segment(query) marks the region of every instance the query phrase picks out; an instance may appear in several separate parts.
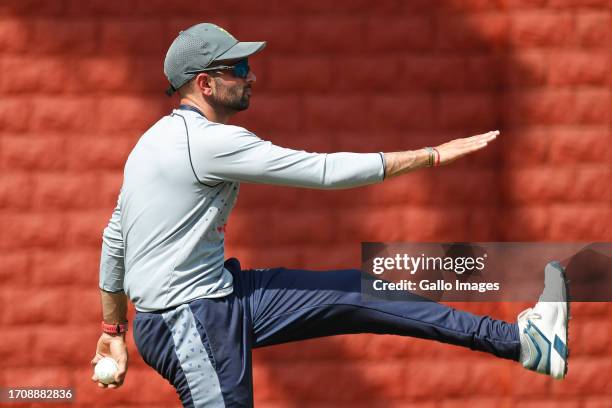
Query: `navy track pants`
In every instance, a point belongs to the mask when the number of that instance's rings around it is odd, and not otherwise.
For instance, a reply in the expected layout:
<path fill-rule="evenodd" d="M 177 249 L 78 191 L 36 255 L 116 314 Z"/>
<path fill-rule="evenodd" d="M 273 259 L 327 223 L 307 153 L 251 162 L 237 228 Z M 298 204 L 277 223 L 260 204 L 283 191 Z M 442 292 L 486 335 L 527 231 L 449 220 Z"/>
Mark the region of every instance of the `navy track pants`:
<path fill-rule="evenodd" d="M 199 299 L 172 309 L 150 313 L 138 312 L 134 322 L 134 336 L 138 350 L 145 361 L 173 385 L 185 407 L 253 407 L 252 348 L 332 335 L 356 333 L 394 334 L 435 340 L 491 353 L 499 357 L 518 360 L 520 345 L 517 325 L 465 312 L 431 301 L 406 293 L 406 301 L 370 301 L 362 299 L 361 290 L 362 270 L 343 270 L 323 272 L 284 269 L 242 270 L 236 258 L 225 261 L 234 278 L 234 292 L 226 297 Z"/>

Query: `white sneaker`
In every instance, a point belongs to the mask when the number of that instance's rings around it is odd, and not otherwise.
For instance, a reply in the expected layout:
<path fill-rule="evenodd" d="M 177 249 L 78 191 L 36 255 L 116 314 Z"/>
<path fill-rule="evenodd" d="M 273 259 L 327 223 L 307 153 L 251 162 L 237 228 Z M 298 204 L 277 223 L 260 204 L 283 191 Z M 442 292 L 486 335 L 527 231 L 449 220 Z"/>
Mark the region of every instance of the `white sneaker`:
<path fill-rule="evenodd" d="M 519 314 L 518 319 L 521 346 L 520 361 L 525 368 L 548 375 L 556 379 L 562 379 L 567 375 L 569 354 L 568 341 L 569 305 L 568 284 L 563 267 L 556 261 L 547 263 L 545 270 L 545 288 L 536 305 L 532 308 L 525 310 Z"/>

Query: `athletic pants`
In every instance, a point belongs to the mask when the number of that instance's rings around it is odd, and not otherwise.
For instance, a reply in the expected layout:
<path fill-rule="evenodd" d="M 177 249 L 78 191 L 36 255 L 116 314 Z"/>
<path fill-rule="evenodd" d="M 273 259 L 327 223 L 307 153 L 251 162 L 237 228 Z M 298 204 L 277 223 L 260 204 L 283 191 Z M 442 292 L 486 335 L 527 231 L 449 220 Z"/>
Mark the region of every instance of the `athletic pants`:
<path fill-rule="evenodd" d="M 360 333 L 394 334 L 435 340 L 487 352 L 503 358 L 518 360 L 520 345 L 517 325 L 465 312 L 406 293 L 406 301 L 363 300 L 361 293 L 361 279 L 365 276 L 360 270 L 344 270 L 320 272 L 279 268 L 262 270 L 241 270 L 237 259 L 229 259 L 224 265 L 233 275 L 234 292 L 226 297 L 198 299 L 171 309 L 150 313 L 138 312 L 134 321 L 134 337 L 139 352 L 145 361 L 173 385 L 185 407 L 253 407 L 252 348 L 332 335 Z"/>

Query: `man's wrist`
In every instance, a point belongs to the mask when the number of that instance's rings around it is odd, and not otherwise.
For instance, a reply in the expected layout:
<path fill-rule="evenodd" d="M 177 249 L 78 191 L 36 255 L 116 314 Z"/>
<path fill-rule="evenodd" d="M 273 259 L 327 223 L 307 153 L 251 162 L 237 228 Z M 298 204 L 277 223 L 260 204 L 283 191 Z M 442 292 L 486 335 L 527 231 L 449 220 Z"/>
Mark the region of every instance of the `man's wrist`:
<path fill-rule="evenodd" d="M 126 333 L 113 334 L 105 333 L 103 331 L 102 336 L 103 337 L 107 339 L 121 339 L 121 340 L 125 341 L 125 339 Z"/>
<path fill-rule="evenodd" d="M 428 156 L 427 161 L 427 167 L 436 167 L 440 165 L 440 154 L 437 148 L 435 147 L 425 147 L 422 149 L 426 151 Z"/>

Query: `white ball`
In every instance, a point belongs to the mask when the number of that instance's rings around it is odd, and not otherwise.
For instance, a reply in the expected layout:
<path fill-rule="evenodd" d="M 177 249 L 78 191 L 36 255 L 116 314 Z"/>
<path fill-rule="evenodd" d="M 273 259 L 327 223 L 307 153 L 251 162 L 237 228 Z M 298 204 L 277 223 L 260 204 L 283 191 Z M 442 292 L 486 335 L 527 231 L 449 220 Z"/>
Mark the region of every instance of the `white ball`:
<path fill-rule="evenodd" d="M 94 371 L 98 381 L 104 384 L 110 384 L 114 382 L 114 377 L 118 370 L 118 366 L 116 362 L 113 358 L 105 357 L 98 361 L 95 367 Z"/>

